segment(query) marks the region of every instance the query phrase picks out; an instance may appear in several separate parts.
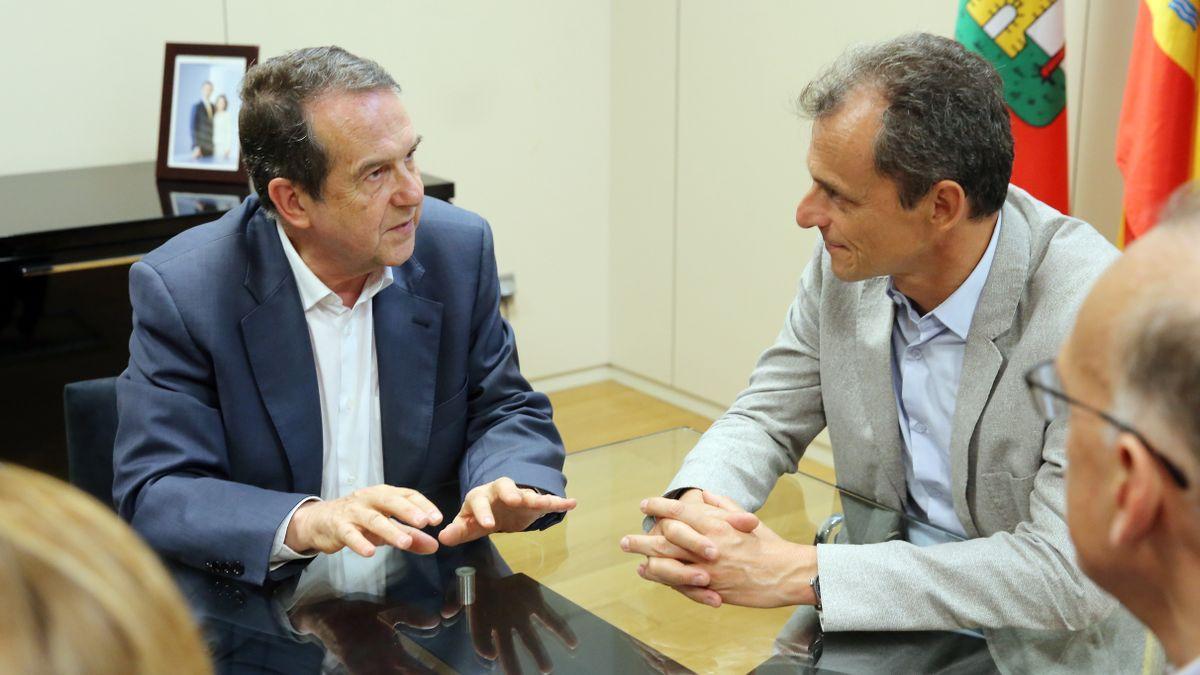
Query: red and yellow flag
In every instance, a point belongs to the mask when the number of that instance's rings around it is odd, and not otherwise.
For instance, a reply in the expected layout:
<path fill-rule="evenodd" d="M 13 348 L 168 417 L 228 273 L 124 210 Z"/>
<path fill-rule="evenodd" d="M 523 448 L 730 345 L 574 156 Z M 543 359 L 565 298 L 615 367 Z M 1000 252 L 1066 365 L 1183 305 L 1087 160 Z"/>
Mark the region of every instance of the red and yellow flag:
<path fill-rule="evenodd" d="M 1062 66 L 1065 50 L 1063 0 L 962 0 L 955 35 L 958 41 L 994 64 L 1002 78 L 1015 142 L 1015 151 L 1012 181 L 1042 201 L 1065 213 L 1069 210 L 1066 97 L 1065 74 Z"/>
<path fill-rule="evenodd" d="M 1125 208 L 1122 231 L 1122 242 L 1128 244 L 1151 228 L 1165 199 L 1180 185 L 1200 175 L 1200 135 L 1197 131 L 1197 107 L 1200 96 L 1197 81 L 1199 51 L 1197 33 L 1200 13 L 1197 0 L 1142 0 L 1139 7 L 1118 135 L 1116 159 L 1125 181 Z"/>

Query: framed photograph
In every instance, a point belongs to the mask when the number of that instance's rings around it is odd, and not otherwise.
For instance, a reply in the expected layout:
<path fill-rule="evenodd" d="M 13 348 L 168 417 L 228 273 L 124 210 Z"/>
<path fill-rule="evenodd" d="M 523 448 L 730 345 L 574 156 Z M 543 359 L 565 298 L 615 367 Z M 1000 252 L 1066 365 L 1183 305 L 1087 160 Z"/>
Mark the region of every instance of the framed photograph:
<path fill-rule="evenodd" d="M 244 183 L 248 180 L 240 155 L 237 120 L 241 108 L 240 87 L 245 73 L 258 59 L 258 46 L 239 46 L 168 43 L 166 47 L 156 175 L 160 179 Z"/>
<path fill-rule="evenodd" d="M 238 206 L 249 193 L 249 184 L 223 184 L 192 182 L 158 181 L 157 186 L 164 217 L 180 217 L 198 215 L 217 217 L 227 211 Z"/>

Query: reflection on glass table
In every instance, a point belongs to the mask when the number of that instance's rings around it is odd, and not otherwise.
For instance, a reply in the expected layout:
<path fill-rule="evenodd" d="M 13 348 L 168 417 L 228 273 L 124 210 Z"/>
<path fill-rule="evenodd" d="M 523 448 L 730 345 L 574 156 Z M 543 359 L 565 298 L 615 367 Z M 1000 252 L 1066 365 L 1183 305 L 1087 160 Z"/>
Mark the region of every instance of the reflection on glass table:
<path fill-rule="evenodd" d="M 571 454 L 565 463 L 569 492 L 580 504 L 561 524 L 546 531 L 506 534 L 423 557 L 381 547 L 373 559 L 343 560 L 341 565 L 323 564 L 321 556 L 296 580 L 265 590 L 189 569 L 176 568 L 176 576 L 204 626 L 219 672 L 561 672 L 565 673 L 692 672 L 1034 672 L 1155 672 L 1162 667 L 1153 643 L 1144 643 L 1144 629 L 1121 614 L 1105 625 L 1074 634 L 1047 634 L 1030 631 L 954 632 L 822 634 L 812 608 L 754 609 L 730 606 L 715 609 L 694 603 L 668 588 L 641 580 L 634 571 L 639 559 L 618 549 L 619 538 L 641 527 L 640 499 L 660 493 L 700 435 L 684 428 Z M 758 516 L 788 540 L 810 542 L 835 513 L 845 518 L 827 534 L 839 543 L 860 544 L 916 535 L 951 536 L 805 474 L 783 476 Z M 460 591 L 459 570 L 474 569 L 465 597 Z M 1112 648 L 1113 644 L 1139 644 L 1136 654 Z"/>
<path fill-rule="evenodd" d="M 318 583 L 301 592 L 305 579 L 267 590 L 189 569 L 172 569 L 186 597 L 200 620 L 218 672 L 347 673 L 419 673 L 650 672 L 647 658 L 675 669 L 683 668 L 526 576 L 510 571 L 489 541 L 484 540 L 426 557 L 402 553 L 388 557 L 347 585 Z M 456 571 L 467 567 L 474 571 L 474 593 L 465 606 L 458 590 Z M 359 592 L 358 587 L 374 587 L 374 573 L 387 582 L 373 592 Z"/>
<path fill-rule="evenodd" d="M 641 580 L 635 571 L 640 558 L 619 551 L 619 537 L 641 529 L 640 500 L 661 493 L 701 435 L 691 429 L 678 429 L 569 455 L 565 467 L 569 492 L 580 504 L 560 526 L 541 532 L 499 535 L 492 538 L 507 563 L 686 667 L 699 672 L 746 672 L 761 666 L 819 667 L 822 672 L 929 672 L 948 669 L 954 672 L 1023 672 L 1053 670 L 1076 672 L 1161 672 L 1161 652 L 1139 623 L 1121 609 L 1103 622 L 1072 634 L 1028 631 L 990 631 L 986 635 L 946 632 L 883 634 L 855 633 L 825 634 L 819 646 L 813 643 L 820 634 L 812 608 L 757 609 L 725 605 L 717 610 L 691 601 L 670 589 Z M 835 513 L 844 517 L 830 534 L 838 544 L 868 544 L 897 539 L 953 541 L 954 535 L 843 490 L 815 476 L 797 473 L 783 476 L 757 516 L 780 536 L 792 541 L 810 543 Z M 812 647 L 818 646 L 821 658 L 813 664 Z M 879 611 L 905 611 L 897 605 Z"/>

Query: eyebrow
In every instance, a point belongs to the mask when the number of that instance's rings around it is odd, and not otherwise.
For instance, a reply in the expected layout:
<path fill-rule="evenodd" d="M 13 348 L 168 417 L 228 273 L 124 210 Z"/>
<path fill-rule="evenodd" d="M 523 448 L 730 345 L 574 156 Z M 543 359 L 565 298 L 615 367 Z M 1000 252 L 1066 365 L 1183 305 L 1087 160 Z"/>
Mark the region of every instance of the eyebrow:
<path fill-rule="evenodd" d="M 360 163 L 352 175 L 356 176 L 361 176 L 379 167 L 387 164 L 391 158 L 376 157 L 369 158 Z M 418 135 L 411 146 L 404 155 L 406 157 L 414 153 L 423 140 L 423 136 Z"/>
<path fill-rule="evenodd" d="M 813 176 L 812 180 L 826 191 L 836 193 L 846 201 L 852 204 L 860 204 L 861 200 L 852 197 L 847 194 L 847 191 L 826 180 Z"/>

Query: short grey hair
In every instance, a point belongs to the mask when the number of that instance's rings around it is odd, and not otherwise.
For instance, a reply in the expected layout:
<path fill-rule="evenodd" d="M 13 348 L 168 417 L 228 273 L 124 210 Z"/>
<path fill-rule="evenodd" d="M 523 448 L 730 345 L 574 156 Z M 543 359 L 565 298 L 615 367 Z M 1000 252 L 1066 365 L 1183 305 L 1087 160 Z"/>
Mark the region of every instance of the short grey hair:
<path fill-rule="evenodd" d="M 1200 299 L 1173 298 L 1157 302 L 1131 315 L 1126 322 L 1127 329 L 1112 357 L 1118 361 L 1115 397 L 1118 409 L 1148 420 L 1161 429 L 1169 429 L 1191 452 L 1195 461 L 1200 461 Z M 1138 426 L 1138 419 L 1129 419 L 1129 423 Z"/>
<path fill-rule="evenodd" d="M 797 101 L 803 116 L 817 120 L 836 114 L 851 93 L 864 86 L 876 90 L 888 104 L 874 146 L 875 171 L 896 181 L 901 204 L 910 210 L 938 181 L 950 179 L 961 185 L 970 203 L 970 218 L 996 213 L 1004 203 L 1012 171 L 1014 143 L 1000 76 L 989 62 L 950 39 L 925 33 L 915 33 L 848 51 L 804 88 Z"/>
<path fill-rule="evenodd" d="M 250 179 L 264 209 L 273 215 L 277 212 L 267 190 L 269 182 L 278 176 L 295 183 L 315 199 L 320 200 L 322 187 L 329 170 L 329 157 L 312 132 L 307 106 L 320 97 L 333 92 L 363 92 L 387 89 L 400 93 L 400 86 L 377 62 L 355 56 L 336 45 L 295 50 L 254 65 L 246 74 L 241 88 L 242 106 L 239 116 L 239 139 Z"/>
<path fill-rule="evenodd" d="M 1142 305 L 1123 320 L 1113 357 L 1116 365 L 1116 400 L 1119 409 L 1132 409 L 1142 417 L 1154 420 L 1160 428 L 1168 429 L 1190 450 L 1195 461 L 1200 461 L 1200 299 L 1195 293 L 1200 274 L 1200 182 L 1178 189 L 1161 212 L 1159 223 L 1151 235 L 1165 240 L 1169 259 L 1161 261 L 1173 271 L 1163 272 L 1159 282 L 1141 292 Z"/>

